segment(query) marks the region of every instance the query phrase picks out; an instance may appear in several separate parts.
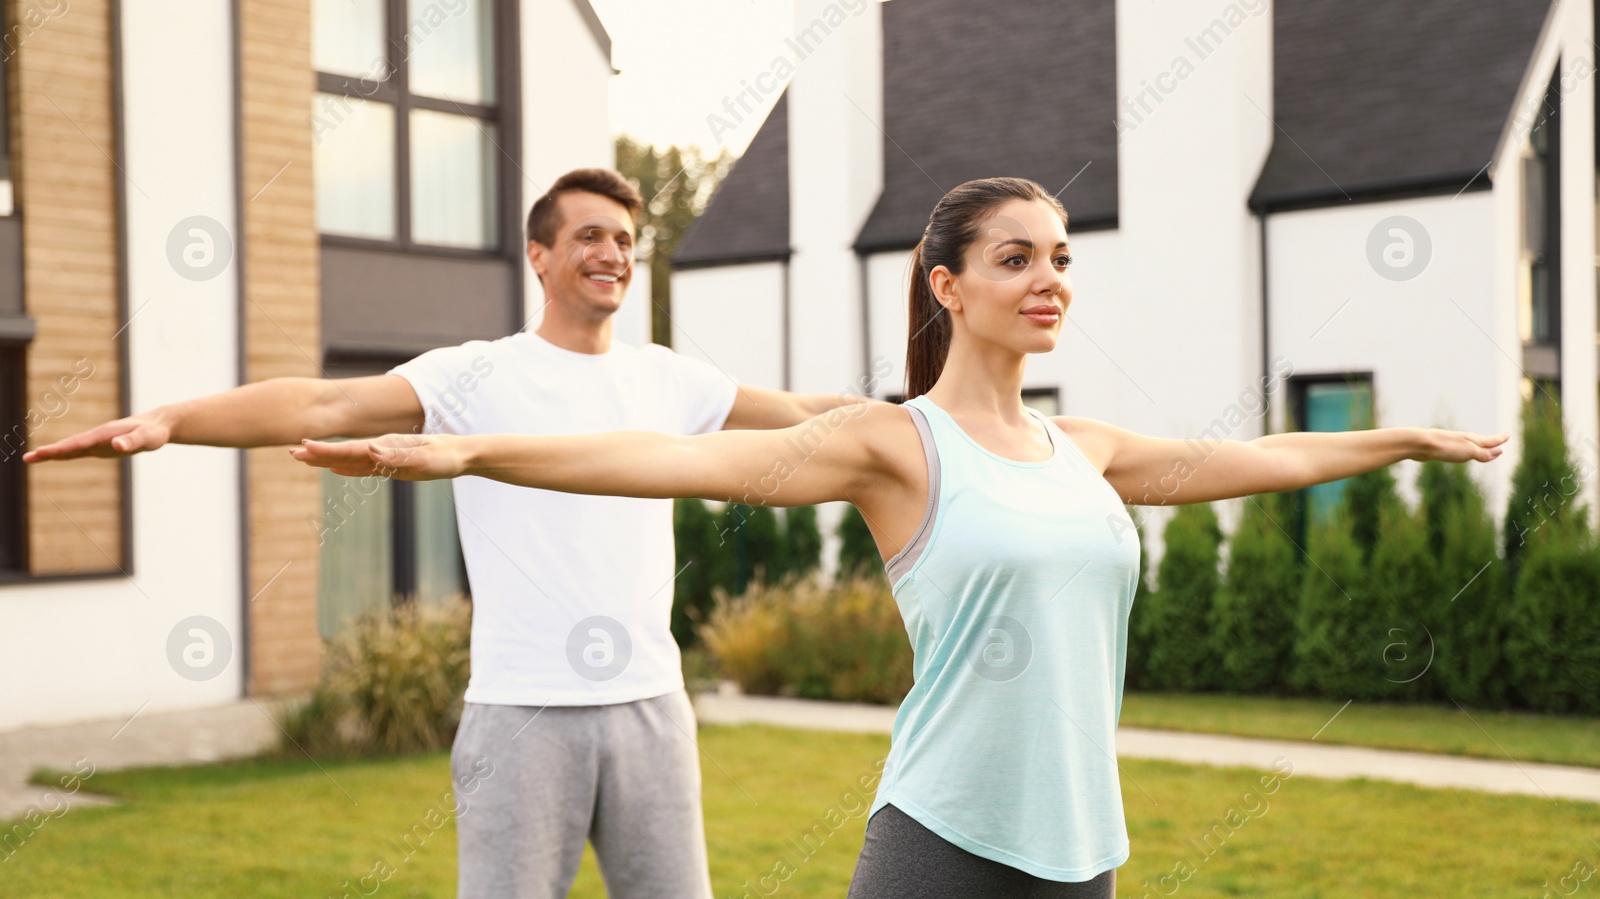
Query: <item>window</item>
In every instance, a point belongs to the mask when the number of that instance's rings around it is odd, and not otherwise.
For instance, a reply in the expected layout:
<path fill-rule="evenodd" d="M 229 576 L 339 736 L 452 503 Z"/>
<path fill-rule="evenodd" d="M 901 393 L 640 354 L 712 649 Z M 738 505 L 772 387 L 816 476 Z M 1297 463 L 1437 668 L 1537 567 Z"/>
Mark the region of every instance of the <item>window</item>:
<path fill-rule="evenodd" d="M 404 596 L 435 604 L 457 593 L 467 594 L 467 574 L 456 532 L 456 506 L 449 481 L 397 481 L 384 478 L 349 478 L 323 471 L 322 564 L 317 592 L 317 629 L 326 638 L 335 636 L 352 616 L 390 604 Z"/>
<path fill-rule="evenodd" d="M 413 597 L 426 604 L 469 592 L 455 521 L 452 489 L 449 481 L 407 482 L 376 478 L 350 478 L 323 472 L 324 513 L 319 531 L 322 543 L 318 607 L 319 632 L 326 638 L 335 635 L 349 618 L 364 611 L 389 605 L 402 597 Z"/>
<path fill-rule="evenodd" d="M 1519 380 L 1520 394 L 1524 403 L 1534 403 L 1560 405 L 1560 384 L 1557 380 L 1533 377 L 1525 375 Z"/>
<path fill-rule="evenodd" d="M 1524 344 L 1558 349 L 1560 341 L 1560 95 L 1558 82 L 1552 77 L 1522 156 L 1522 246 L 1519 270 L 1520 290 L 1519 326 Z M 1539 376 L 1554 376 L 1560 368 L 1549 363 L 1559 358 L 1546 353 L 1548 357 L 1529 371 Z"/>
<path fill-rule="evenodd" d="M 318 229 L 325 235 L 367 241 L 402 249 L 433 247 L 488 251 L 500 248 L 504 229 L 498 194 L 501 154 L 497 142 L 500 115 L 495 33 L 497 0 L 313 0 L 312 56 L 318 83 L 310 118 L 313 135 Z"/>
<path fill-rule="evenodd" d="M 8 93 L 10 77 L 7 69 L 16 51 L 10 41 L 0 42 L 0 216 L 10 216 L 14 211 L 14 201 L 9 142 L 9 100 Z M 10 35 L 4 9 L 0 7 L 0 34 Z"/>
<path fill-rule="evenodd" d="M 1373 388 L 1370 374 L 1299 377 L 1291 377 L 1291 409 L 1298 431 L 1327 432 L 1366 429 L 1374 426 Z M 1313 524 L 1327 521 L 1341 505 L 1349 478 L 1305 487 L 1302 503 L 1306 516 Z"/>
<path fill-rule="evenodd" d="M 1031 407 L 1048 417 L 1060 415 L 1060 406 L 1059 391 L 1056 387 L 1049 388 L 1023 388 L 1022 393 L 1022 400 L 1025 406 Z"/>
<path fill-rule="evenodd" d="M 0 43 L 0 422 L 4 422 L 4 437 L 0 441 L 0 571 L 14 576 L 28 571 L 27 548 L 26 473 L 21 458 L 32 432 L 27 407 L 26 349 L 35 329 L 25 313 L 22 285 L 22 251 L 21 224 L 14 205 L 9 138 L 11 131 L 8 91 L 11 80 L 10 67 L 18 49 L 10 40 Z M 10 35 L 5 5 L 0 3 L 0 34 Z"/>
<path fill-rule="evenodd" d="M 27 571 L 26 546 L 26 473 L 21 457 L 26 448 L 29 434 L 29 420 L 24 409 L 26 372 L 24 345 L 0 345 L 0 420 L 7 423 L 4 439 L 0 441 L 0 572 L 22 573 Z"/>
<path fill-rule="evenodd" d="M 322 515 L 309 522 L 321 544 L 317 616 L 320 635 L 332 638 L 353 615 L 392 604 L 401 597 L 414 597 L 425 604 L 470 592 L 456 525 L 452 481 L 410 482 L 375 477 L 349 478 L 324 470 Z M 379 375 L 390 367 L 387 361 L 331 360 L 327 366 L 331 378 Z"/>

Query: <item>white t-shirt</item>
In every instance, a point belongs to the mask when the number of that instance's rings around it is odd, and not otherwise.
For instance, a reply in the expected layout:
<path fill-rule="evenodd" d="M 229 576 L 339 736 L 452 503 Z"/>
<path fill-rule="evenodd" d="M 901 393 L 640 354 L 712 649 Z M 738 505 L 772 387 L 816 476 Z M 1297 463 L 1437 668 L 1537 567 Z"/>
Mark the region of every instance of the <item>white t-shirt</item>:
<path fill-rule="evenodd" d="M 475 703 L 544 706 L 615 704 L 667 694 L 683 686 L 679 651 L 669 628 L 676 570 L 672 500 L 576 494 L 514 486 L 476 476 L 453 481 L 457 523 L 474 603 L 471 637 L 471 676 L 465 699 Z M 685 435 L 719 431 L 732 407 L 738 384 L 712 365 L 658 345 L 632 346 L 613 340 L 607 353 L 586 355 L 559 347 L 527 330 L 492 341 L 480 340 L 430 351 L 389 371 L 410 382 L 425 408 L 425 434 L 571 434 L 640 429 Z"/>

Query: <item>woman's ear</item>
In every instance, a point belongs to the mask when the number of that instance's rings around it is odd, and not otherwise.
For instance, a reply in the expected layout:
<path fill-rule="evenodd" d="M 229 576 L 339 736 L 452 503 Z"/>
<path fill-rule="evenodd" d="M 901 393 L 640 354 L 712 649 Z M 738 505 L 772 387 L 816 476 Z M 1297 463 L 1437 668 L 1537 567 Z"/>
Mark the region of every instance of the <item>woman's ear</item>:
<path fill-rule="evenodd" d="M 958 312 L 962 309 L 957 278 L 946 266 L 941 265 L 936 267 L 929 273 L 930 285 L 935 299 L 949 312 Z"/>

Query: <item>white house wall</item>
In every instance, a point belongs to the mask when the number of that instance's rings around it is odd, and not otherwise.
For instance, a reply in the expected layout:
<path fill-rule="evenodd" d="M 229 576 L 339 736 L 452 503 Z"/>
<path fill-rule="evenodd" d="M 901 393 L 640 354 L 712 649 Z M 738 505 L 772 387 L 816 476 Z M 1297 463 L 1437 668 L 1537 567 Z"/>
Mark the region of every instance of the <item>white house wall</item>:
<path fill-rule="evenodd" d="M 648 260 L 641 259 L 636 262 L 632 279 L 627 289 L 623 303 L 613 317 L 613 339 L 635 346 L 651 342 L 652 274 Z"/>
<path fill-rule="evenodd" d="M 1443 427 L 1489 433 L 1509 427 L 1501 401 L 1508 389 L 1514 392 L 1518 370 L 1506 353 L 1520 359 L 1520 344 L 1504 332 L 1511 295 L 1497 288 L 1495 197 L 1489 191 L 1275 214 L 1268 218 L 1271 353 L 1285 357 L 1297 375 L 1372 371 L 1378 426 Z M 1431 258 L 1420 274 L 1400 282 L 1381 276 L 1367 258 L 1368 235 L 1393 216 L 1404 216 L 1421 225 L 1431 244 Z M 1488 489 L 1493 505 L 1501 510 L 1512 466 L 1503 462 L 1471 472 Z M 1415 503 L 1414 477 L 1419 464 L 1408 460 L 1396 467 L 1404 497 Z M 1282 428 L 1286 403 L 1274 400 L 1274 419 Z"/>
<path fill-rule="evenodd" d="M 852 244 L 882 191 L 882 15 L 880 3 L 861 0 L 844 5 L 830 0 L 795 0 L 795 41 L 809 51 L 788 89 L 791 275 L 795 301 L 790 320 L 792 357 L 789 383 L 794 389 L 809 392 L 837 391 L 839 382 L 862 376 L 859 316 L 862 302 L 859 265 Z"/>
<path fill-rule="evenodd" d="M 784 326 L 782 302 L 786 269 L 781 261 L 686 270 L 673 273 L 672 346 L 676 352 L 711 362 L 739 383 L 772 389 L 784 389 Z"/>
<path fill-rule="evenodd" d="M 870 254 L 865 260 L 868 298 L 867 307 L 868 328 L 867 347 L 869 359 L 882 359 L 889 372 L 877 386 L 873 396 L 901 395 L 904 391 L 906 373 L 905 366 L 908 331 L 909 250 Z"/>
<path fill-rule="evenodd" d="M 20 689 L 9 690 L 0 708 L 0 730 L 26 725 L 56 723 L 214 704 L 241 696 L 239 452 L 176 445 L 132 461 L 133 576 L 8 586 L 0 593 L 0 655 L 19 676 Z M 130 406 L 136 411 L 237 385 L 237 321 L 232 46 L 230 4 L 164 0 L 122 0 L 121 24 L 127 223 Z M 235 258 L 214 277 L 199 281 L 181 276 L 168 258 L 168 235 L 191 216 L 204 216 L 227 232 Z M 229 634 L 228 666 L 206 681 L 185 679 L 168 660 L 168 635 L 189 616 L 207 616 Z"/>
<path fill-rule="evenodd" d="M 1142 433 L 1169 438 L 1191 438 L 1211 428 L 1261 377 L 1259 232 L 1246 202 L 1273 143 L 1273 14 L 1269 0 L 1217 0 L 1173 6 L 1121 0 L 1117 4 L 1118 197 L 1120 281 L 1115 310 L 1098 328 L 1073 329 L 1065 343 L 1075 359 L 1103 355 L 1099 384 L 1117 384 L 1119 404 L 1097 415 Z M 1151 506 L 1154 516 L 1144 518 L 1155 552 L 1170 507 Z M 1245 419 L 1224 436 L 1248 441 L 1262 432 L 1259 416 Z M 1224 528 L 1231 527 L 1238 501 L 1217 506 Z M 1099 329 L 1116 336 L 1102 341 Z"/>
<path fill-rule="evenodd" d="M 1272 144 L 1272 12 L 1266 0 L 1159 6 L 1134 0 L 1117 4 L 1117 62 L 1119 113 L 1119 226 L 1125 292 L 1117 309 L 1124 322 L 1137 323 L 1139 338 L 1124 350 L 1157 363 L 1143 379 L 1134 374 L 1147 427 L 1164 437 L 1199 433 L 1260 374 L 1259 233 L 1246 203 Z M 1226 27 L 1229 11 L 1238 9 L 1239 25 Z"/>

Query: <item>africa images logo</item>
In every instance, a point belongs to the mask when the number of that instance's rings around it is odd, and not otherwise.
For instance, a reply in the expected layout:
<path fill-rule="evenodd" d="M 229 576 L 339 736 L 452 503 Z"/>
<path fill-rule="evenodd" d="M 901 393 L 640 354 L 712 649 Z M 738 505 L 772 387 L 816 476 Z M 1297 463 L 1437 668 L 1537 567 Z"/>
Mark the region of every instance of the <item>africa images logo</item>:
<path fill-rule="evenodd" d="M 574 671 L 584 678 L 595 681 L 607 681 L 615 678 L 625 670 L 631 658 L 631 639 L 627 629 L 621 622 L 607 616 L 598 615 L 588 617 L 578 622 L 569 633 L 566 646 L 569 663 Z"/>

